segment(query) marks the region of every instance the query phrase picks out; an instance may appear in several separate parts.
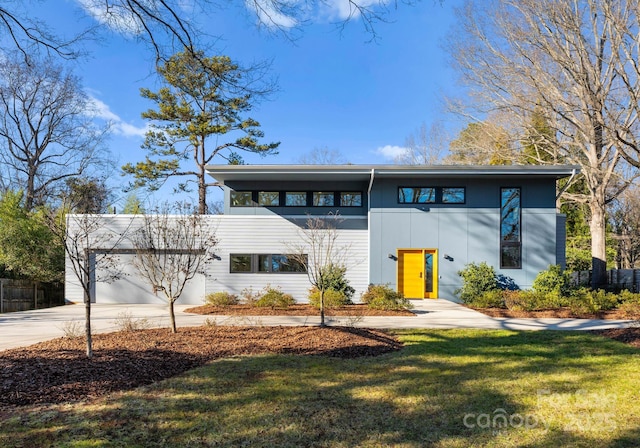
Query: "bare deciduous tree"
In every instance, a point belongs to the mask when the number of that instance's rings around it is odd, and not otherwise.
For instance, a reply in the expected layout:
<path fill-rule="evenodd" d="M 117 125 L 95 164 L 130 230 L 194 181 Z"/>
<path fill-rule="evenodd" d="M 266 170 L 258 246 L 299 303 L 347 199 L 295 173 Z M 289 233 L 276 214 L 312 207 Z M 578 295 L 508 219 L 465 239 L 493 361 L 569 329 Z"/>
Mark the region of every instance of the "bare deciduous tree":
<path fill-rule="evenodd" d="M 146 214 L 141 217 L 142 222 L 139 228 L 132 232 L 130 238 L 136 253 L 133 263 L 138 272 L 149 284 L 154 294 L 161 292 L 169 306 L 171 329 L 173 333 L 177 332 L 174 309 L 174 304 L 180 297 L 187 283 L 198 274 L 206 275 L 205 267 L 214 257 L 214 251 L 218 243 L 214 230 L 206 220 L 206 216 L 187 213 L 187 207 L 178 206 L 172 215 L 168 206 L 163 206 L 151 214 Z"/>
<path fill-rule="evenodd" d="M 549 133 L 536 136 L 543 140 L 539 148 L 549 148 L 566 163 L 580 165 L 588 192 L 572 198 L 589 204 L 593 268 L 593 287 L 605 283 L 606 257 L 606 205 L 628 185 L 628 179 L 622 179 L 617 169 L 621 156 L 622 144 L 616 132 L 621 129 L 637 135 L 637 99 L 640 92 L 637 71 L 638 1 L 613 2 L 596 0 L 493 0 L 488 2 L 470 2 L 460 12 L 460 23 L 451 41 L 451 55 L 475 102 L 463 113 L 480 116 L 497 111 L 511 115 L 515 126 L 525 129 L 534 113 L 541 111 L 546 115 Z"/>
<path fill-rule="evenodd" d="M 79 43 L 104 28 L 118 32 L 127 37 L 141 40 L 150 46 L 158 60 L 162 60 L 178 51 L 185 51 L 195 54 L 208 30 L 189 18 L 214 14 L 220 5 L 214 0 L 79 0 L 78 4 L 85 13 L 97 21 L 97 25 L 90 26 L 71 36 L 67 37 L 51 24 L 38 19 L 37 9 L 31 0 L 21 0 L 13 2 L 5 1 L 0 8 L 0 34 L 7 37 L 4 48 L 17 49 L 26 57 L 41 49 L 65 58 L 74 58 L 80 54 Z M 292 31 L 299 30 L 310 22 L 309 17 L 314 14 L 324 14 L 329 3 L 324 0 L 312 0 L 308 2 L 294 2 L 283 0 L 248 0 L 243 4 L 257 15 L 258 25 L 293 39 Z M 376 25 L 387 20 L 389 12 L 388 3 L 382 0 L 347 0 L 338 7 L 339 26 L 345 26 L 348 21 L 359 19 L 372 40 L 376 38 Z"/>
<path fill-rule="evenodd" d="M 344 156 L 340 151 L 326 147 L 317 147 L 307 153 L 299 157 L 298 162 L 299 164 L 310 165 L 332 165 L 347 164 L 348 162 Z"/>
<path fill-rule="evenodd" d="M 25 193 L 25 205 L 28 211 L 36 205 L 42 204 L 55 195 L 65 179 L 81 176 L 91 168 L 95 168 L 100 161 L 99 154 L 106 135 L 107 127 L 99 128 L 93 123 L 88 100 L 81 87 L 78 78 L 68 73 L 48 59 L 27 65 L 14 57 L 3 60 L 0 66 L 0 155 L 2 175 L 11 178 L 13 189 L 22 188 Z"/>
<path fill-rule="evenodd" d="M 610 217 L 609 221 L 614 238 L 617 242 L 616 267 L 619 269 L 629 269 L 636 268 L 640 260 L 640 187 L 634 185 L 628 189 L 623 193 L 611 204 Z"/>
<path fill-rule="evenodd" d="M 433 123 L 431 126 L 427 127 L 426 123 L 422 123 L 422 125 L 413 133 L 408 136 L 405 141 L 405 147 L 407 151 L 396 158 L 395 162 L 399 164 L 414 165 L 434 165 L 442 162 L 446 146 L 447 136 L 441 123 Z"/>
<path fill-rule="evenodd" d="M 313 287 L 317 288 L 320 294 L 320 326 L 325 326 L 325 292 L 331 287 L 325 279 L 325 274 L 329 272 L 332 266 L 342 267 L 346 268 L 350 247 L 349 243 L 340 241 L 340 235 L 338 229 L 341 220 L 339 216 L 331 214 L 325 217 L 309 217 L 306 221 L 306 226 L 299 228 L 299 242 L 288 244 L 291 253 L 291 257 L 305 269 L 310 283 Z"/>
<path fill-rule="evenodd" d="M 66 204 L 56 212 L 52 211 L 47 216 L 47 222 L 52 232 L 64 247 L 66 258 L 66 269 L 72 272 L 82 288 L 85 307 L 86 354 L 90 359 L 93 355 L 91 324 L 91 302 L 92 288 L 95 282 L 111 282 L 120 278 L 121 272 L 113 253 L 123 240 L 126 234 L 126 230 L 122 232 L 112 232 L 105 228 L 101 215 L 87 214 L 68 214 L 64 211 L 71 208 L 69 204 Z M 96 271 L 96 266 L 100 266 L 100 274 Z"/>
<path fill-rule="evenodd" d="M 18 50 L 28 61 L 28 57 L 41 48 L 50 53 L 54 53 L 64 58 L 75 58 L 78 54 L 75 44 L 82 36 L 82 34 L 66 39 L 57 35 L 47 24 L 37 19 L 33 12 L 33 7 L 25 1 L 15 1 L 10 5 L 6 1 L 0 8 L 0 35 L 8 36 L 1 48 L 9 51 Z"/>
<path fill-rule="evenodd" d="M 512 138 L 506 129 L 494 121 L 485 121 L 477 123 L 469 123 L 466 128 L 461 131 L 458 137 L 451 142 L 449 148 L 449 154 L 444 160 L 446 164 L 459 165 L 502 165 L 511 164 L 515 155 L 514 149 L 511 143 Z"/>

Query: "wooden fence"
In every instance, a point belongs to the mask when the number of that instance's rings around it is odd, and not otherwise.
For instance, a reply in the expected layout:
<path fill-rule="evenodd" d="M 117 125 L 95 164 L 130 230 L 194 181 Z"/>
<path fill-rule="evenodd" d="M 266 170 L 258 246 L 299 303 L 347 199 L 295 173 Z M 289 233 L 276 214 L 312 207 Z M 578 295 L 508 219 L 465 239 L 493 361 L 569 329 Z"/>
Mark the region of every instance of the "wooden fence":
<path fill-rule="evenodd" d="M 61 283 L 44 283 L 27 280 L 0 279 L 0 313 L 29 310 L 34 309 L 45 308 L 64 304 L 64 285 Z"/>
<path fill-rule="evenodd" d="M 640 269 L 613 269 L 607 271 L 607 284 L 605 289 L 618 290 L 626 289 L 635 292 L 640 292 Z M 591 278 L 591 271 L 579 271 L 571 273 L 574 284 L 581 286 L 590 286 Z"/>

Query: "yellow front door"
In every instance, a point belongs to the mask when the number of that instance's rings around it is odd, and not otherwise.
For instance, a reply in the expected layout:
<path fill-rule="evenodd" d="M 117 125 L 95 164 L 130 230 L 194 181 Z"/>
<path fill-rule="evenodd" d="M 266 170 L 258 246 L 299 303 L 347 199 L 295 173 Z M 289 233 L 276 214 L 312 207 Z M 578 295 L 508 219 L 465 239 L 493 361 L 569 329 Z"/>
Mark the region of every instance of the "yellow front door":
<path fill-rule="evenodd" d="M 398 290 L 403 293 L 406 298 L 437 298 L 437 250 L 433 249 L 398 249 Z"/>
<path fill-rule="evenodd" d="M 402 261 L 402 283 L 404 296 L 408 298 L 424 298 L 424 293 L 423 280 L 422 251 L 404 251 L 400 260 Z"/>

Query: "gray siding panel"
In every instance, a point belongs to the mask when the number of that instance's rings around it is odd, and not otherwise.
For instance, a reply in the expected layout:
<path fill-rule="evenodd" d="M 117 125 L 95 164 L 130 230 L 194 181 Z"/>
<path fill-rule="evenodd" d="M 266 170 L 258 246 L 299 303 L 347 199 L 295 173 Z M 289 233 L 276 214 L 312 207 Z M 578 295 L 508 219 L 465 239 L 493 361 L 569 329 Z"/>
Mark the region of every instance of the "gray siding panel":
<path fill-rule="evenodd" d="M 566 229 L 566 215 L 562 214 L 556 214 L 556 261 L 555 263 L 560 265 L 562 269 L 566 269 L 566 238 L 567 234 Z"/>
<path fill-rule="evenodd" d="M 416 209 L 397 213 L 387 209 L 383 211 L 371 210 L 371 229 L 372 238 L 371 247 L 371 283 L 388 283 L 396 288 L 397 262 L 389 259 L 388 254 L 395 254 L 398 249 L 417 248 L 438 249 L 439 285 L 439 295 L 444 298 L 453 299 L 455 290 L 460 287 L 460 278 L 457 274 L 466 264 L 484 262 L 494 267 L 498 273 L 510 278 L 521 288 L 529 288 L 538 272 L 545 269 L 556 260 L 556 235 L 555 211 L 535 210 L 523 210 L 522 218 L 523 234 L 522 249 L 523 269 L 500 269 L 499 232 L 500 217 L 498 209 L 431 210 L 427 213 Z"/>
<path fill-rule="evenodd" d="M 208 265 L 205 283 L 205 293 L 225 290 L 239 295 L 245 288 L 252 288 L 255 292 L 267 286 L 280 287 L 283 291 L 292 295 L 298 301 L 305 303 L 310 285 L 306 274 L 272 274 L 266 273 L 244 274 L 230 274 L 230 254 L 234 253 L 267 254 L 290 253 L 294 245 L 300 241 L 300 229 L 294 220 L 290 220 L 277 216 L 239 216 L 211 215 L 206 217 L 208 222 L 215 231 L 219 242 L 216 253 L 219 258 Z M 344 229 L 339 230 L 338 246 L 349 246 L 348 275 L 352 286 L 356 289 L 356 299 L 366 289 L 368 280 L 367 262 L 368 236 L 366 218 L 351 218 L 344 221 Z M 100 215 L 102 235 L 109 234 L 114 238 L 101 238 L 99 245 L 103 248 L 111 247 L 118 236 L 134 229 L 141 218 L 130 215 Z M 66 282 L 66 298 L 73 301 L 82 301 L 82 288 L 75 277 L 67 259 Z M 117 249 L 131 249 L 126 239 L 117 245 Z M 106 285 L 100 285 L 96 292 L 105 291 Z M 72 221 L 69 229 L 74 230 Z"/>

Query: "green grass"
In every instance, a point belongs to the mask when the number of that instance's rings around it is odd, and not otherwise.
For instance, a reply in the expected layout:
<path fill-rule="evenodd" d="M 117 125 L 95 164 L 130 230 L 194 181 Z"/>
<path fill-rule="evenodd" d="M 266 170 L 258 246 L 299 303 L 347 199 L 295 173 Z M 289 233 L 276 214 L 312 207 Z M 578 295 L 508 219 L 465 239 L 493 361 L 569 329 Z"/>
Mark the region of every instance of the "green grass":
<path fill-rule="evenodd" d="M 0 424 L 0 446 L 129 447 L 182 446 L 207 446 L 298 447 L 302 446 L 487 447 L 556 447 L 560 446 L 609 447 L 637 446 L 640 438 L 640 350 L 603 338 L 582 332 L 525 332 L 470 330 L 410 330 L 397 332 L 406 345 L 402 351 L 384 356 L 351 360 L 297 356 L 265 356 L 224 359 L 169 380 L 91 404 L 52 406 L 15 413 Z"/>

